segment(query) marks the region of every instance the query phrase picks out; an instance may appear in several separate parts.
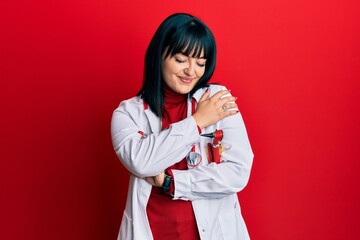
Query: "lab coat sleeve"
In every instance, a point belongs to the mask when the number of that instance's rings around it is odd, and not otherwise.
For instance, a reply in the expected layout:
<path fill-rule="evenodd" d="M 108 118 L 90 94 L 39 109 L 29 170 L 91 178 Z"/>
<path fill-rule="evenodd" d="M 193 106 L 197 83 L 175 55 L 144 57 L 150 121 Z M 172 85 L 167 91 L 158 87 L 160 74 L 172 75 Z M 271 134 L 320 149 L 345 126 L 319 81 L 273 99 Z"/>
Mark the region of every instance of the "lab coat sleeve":
<path fill-rule="evenodd" d="M 198 132 L 196 123 L 193 117 L 189 117 L 179 122 L 172 124 L 169 128 L 156 133 L 143 132 L 146 134 L 144 135 L 139 134 L 139 131 L 146 131 L 145 129 L 148 124 L 149 119 L 144 115 L 144 110 L 128 101 L 124 101 L 120 105 L 114 112 L 112 118 L 111 126 L 112 142 L 116 153 L 118 157 L 123 164 L 130 172 L 139 177 L 155 176 L 168 167 L 178 162 L 184 158 L 191 149 L 192 145 L 201 140 Z M 151 120 L 160 122 L 157 117 Z"/>
<path fill-rule="evenodd" d="M 253 154 L 242 117 L 240 113 L 219 121 L 220 130 L 222 128 L 224 137 L 222 142 L 223 150 L 220 164 L 212 163 L 206 165 L 202 165 L 196 168 L 185 170 L 173 170 L 175 188 L 174 199 L 191 200 L 210 198 L 218 198 L 241 191 L 246 185 L 249 179 L 253 158 Z"/>

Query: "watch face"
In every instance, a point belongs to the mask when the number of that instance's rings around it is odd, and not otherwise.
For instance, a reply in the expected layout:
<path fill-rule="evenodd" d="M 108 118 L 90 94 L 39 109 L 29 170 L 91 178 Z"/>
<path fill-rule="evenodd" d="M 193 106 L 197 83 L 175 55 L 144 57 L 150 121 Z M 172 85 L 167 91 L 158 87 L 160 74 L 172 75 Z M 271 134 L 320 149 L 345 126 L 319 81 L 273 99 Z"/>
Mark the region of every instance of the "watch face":
<path fill-rule="evenodd" d="M 186 157 L 187 164 L 189 168 L 193 168 L 197 166 L 201 163 L 202 159 L 201 155 L 198 153 L 191 151 Z"/>

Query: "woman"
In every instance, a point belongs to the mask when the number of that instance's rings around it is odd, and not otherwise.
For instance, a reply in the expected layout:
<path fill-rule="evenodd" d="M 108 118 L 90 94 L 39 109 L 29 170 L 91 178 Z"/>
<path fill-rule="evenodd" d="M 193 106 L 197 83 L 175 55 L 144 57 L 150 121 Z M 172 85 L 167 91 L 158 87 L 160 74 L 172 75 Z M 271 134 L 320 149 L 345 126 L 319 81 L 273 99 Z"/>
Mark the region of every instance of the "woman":
<path fill-rule="evenodd" d="M 252 164 L 253 155 L 244 124 L 235 102 L 236 98 L 230 95 L 230 91 L 219 85 L 207 85 L 215 69 L 216 49 L 214 37 L 208 27 L 198 19 L 188 14 L 175 14 L 170 16 L 159 26 L 148 47 L 145 58 L 145 67 L 143 85 L 137 96 L 122 102 L 113 114 L 111 129 L 113 145 L 116 153 L 122 163 L 131 173 L 126 207 L 123 216 L 118 239 L 158 240 L 171 239 L 209 239 L 244 240 L 249 238 L 241 213 L 237 193 L 244 188 L 248 181 Z"/>

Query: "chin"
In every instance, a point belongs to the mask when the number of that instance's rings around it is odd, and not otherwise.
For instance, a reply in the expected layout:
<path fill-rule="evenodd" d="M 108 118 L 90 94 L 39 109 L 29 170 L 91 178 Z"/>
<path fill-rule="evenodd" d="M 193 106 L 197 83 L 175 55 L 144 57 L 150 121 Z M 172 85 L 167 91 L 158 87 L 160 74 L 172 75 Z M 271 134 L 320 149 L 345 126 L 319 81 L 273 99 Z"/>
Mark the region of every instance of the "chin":
<path fill-rule="evenodd" d="M 192 90 L 190 89 L 188 90 L 184 90 L 176 91 L 180 94 L 187 94 Z"/>
<path fill-rule="evenodd" d="M 189 87 L 191 86 L 187 86 L 179 89 L 178 90 L 177 92 L 181 94 L 187 94 L 192 90 L 194 86 Z"/>

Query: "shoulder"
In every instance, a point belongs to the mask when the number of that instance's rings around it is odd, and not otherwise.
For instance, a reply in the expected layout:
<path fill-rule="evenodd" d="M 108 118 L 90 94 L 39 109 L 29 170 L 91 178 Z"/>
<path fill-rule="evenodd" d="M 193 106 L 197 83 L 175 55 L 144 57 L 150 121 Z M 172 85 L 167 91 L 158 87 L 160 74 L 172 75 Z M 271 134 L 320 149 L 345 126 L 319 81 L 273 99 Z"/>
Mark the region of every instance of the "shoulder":
<path fill-rule="evenodd" d="M 201 96 L 205 93 L 206 89 L 209 89 L 210 91 L 210 96 L 211 96 L 222 90 L 226 90 L 227 88 L 225 86 L 216 84 L 209 84 L 209 86 L 207 87 L 201 88 L 196 91 L 193 96 L 197 101 L 201 98 Z"/>
<path fill-rule="evenodd" d="M 209 85 L 210 95 L 212 95 L 222 90 L 226 90 L 227 88 L 225 86 L 221 85 L 213 84 L 211 84 Z"/>
<path fill-rule="evenodd" d="M 137 111 L 143 109 L 145 109 L 143 100 L 142 98 L 138 96 L 135 96 L 129 99 L 123 100 L 115 110 L 116 111 L 128 111 L 126 112 Z"/>

